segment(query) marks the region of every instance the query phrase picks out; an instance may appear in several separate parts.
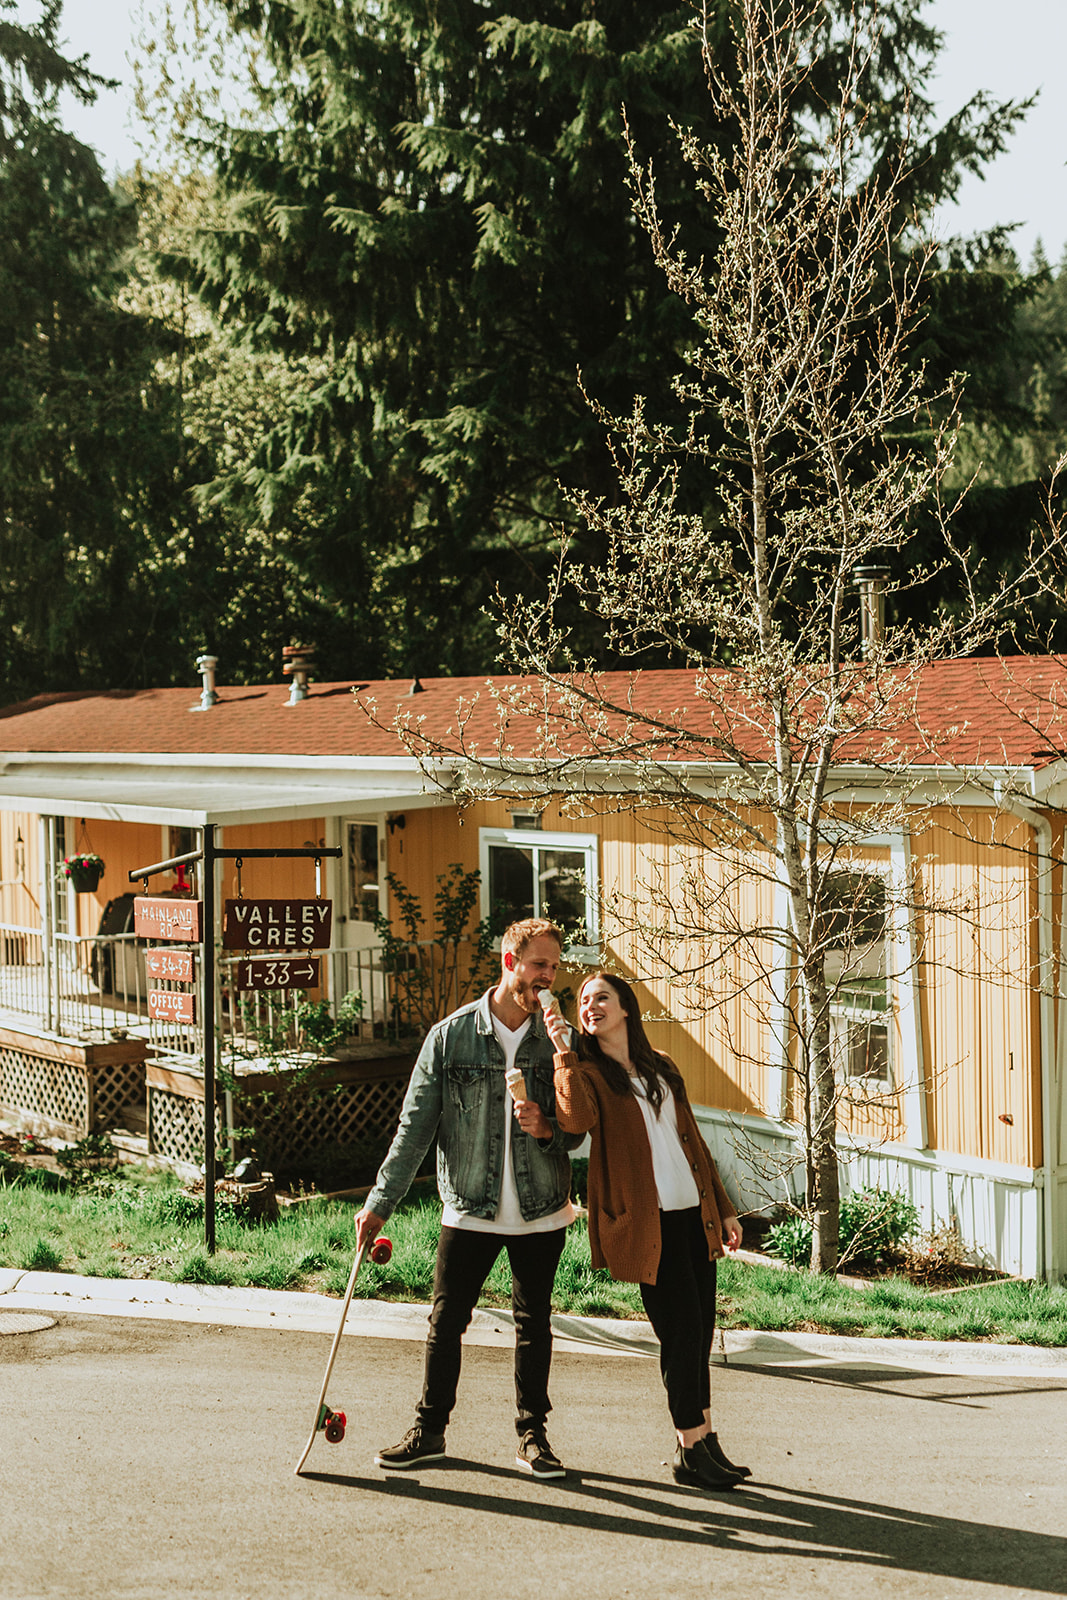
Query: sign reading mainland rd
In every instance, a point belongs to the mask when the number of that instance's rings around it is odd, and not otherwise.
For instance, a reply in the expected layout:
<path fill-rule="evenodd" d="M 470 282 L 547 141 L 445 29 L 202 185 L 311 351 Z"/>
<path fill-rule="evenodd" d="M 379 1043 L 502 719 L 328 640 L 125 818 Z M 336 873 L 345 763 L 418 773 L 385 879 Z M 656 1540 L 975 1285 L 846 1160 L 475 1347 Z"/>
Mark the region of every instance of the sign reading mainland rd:
<path fill-rule="evenodd" d="M 134 902 L 134 933 L 143 937 L 200 943 L 202 923 L 202 905 L 200 901 L 166 897 L 136 896 Z"/>
<path fill-rule="evenodd" d="M 320 975 L 320 961 L 318 957 L 306 956 L 289 957 L 259 957 L 242 960 L 236 964 L 236 987 L 239 991 L 252 990 L 310 988 L 318 986 Z"/>
<path fill-rule="evenodd" d="M 223 947 L 228 950 L 304 951 L 329 947 L 332 927 L 332 901 L 323 899 L 301 900 L 230 899 L 224 902 Z"/>

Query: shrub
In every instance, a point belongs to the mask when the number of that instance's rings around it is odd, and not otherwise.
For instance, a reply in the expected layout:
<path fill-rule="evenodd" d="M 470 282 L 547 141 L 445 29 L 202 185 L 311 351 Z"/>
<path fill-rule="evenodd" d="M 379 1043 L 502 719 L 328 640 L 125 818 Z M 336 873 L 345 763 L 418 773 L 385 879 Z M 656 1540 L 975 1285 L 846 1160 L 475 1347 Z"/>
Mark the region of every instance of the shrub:
<path fill-rule="evenodd" d="M 919 1216 L 917 1208 L 903 1192 L 872 1187 L 852 1192 L 842 1200 L 840 1208 L 840 1263 L 878 1264 L 901 1253 L 905 1242 L 918 1228 Z M 810 1260 L 813 1229 L 811 1217 L 797 1212 L 771 1227 L 767 1235 L 768 1252 L 795 1267 L 806 1266 Z"/>

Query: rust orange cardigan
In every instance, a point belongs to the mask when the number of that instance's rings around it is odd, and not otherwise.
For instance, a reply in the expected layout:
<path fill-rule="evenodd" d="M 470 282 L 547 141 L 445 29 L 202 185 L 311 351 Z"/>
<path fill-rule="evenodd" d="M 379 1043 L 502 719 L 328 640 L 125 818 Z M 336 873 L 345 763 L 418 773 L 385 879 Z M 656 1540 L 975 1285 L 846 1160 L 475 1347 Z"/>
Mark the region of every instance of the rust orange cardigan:
<path fill-rule="evenodd" d="M 658 1203 L 650 1147 L 643 1115 L 634 1095 L 615 1094 L 596 1067 L 570 1051 L 554 1055 L 554 1077 L 559 1127 L 569 1133 L 589 1133 L 588 1221 L 592 1266 L 607 1267 L 617 1281 L 656 1283 L 661 1247 Z M 710 1259 L 724 1255 L 723 1221 L 737 1211 L 725 1190 L 684 1093 L 675 1099 L 678 1131 L 697 1184 Z"/>

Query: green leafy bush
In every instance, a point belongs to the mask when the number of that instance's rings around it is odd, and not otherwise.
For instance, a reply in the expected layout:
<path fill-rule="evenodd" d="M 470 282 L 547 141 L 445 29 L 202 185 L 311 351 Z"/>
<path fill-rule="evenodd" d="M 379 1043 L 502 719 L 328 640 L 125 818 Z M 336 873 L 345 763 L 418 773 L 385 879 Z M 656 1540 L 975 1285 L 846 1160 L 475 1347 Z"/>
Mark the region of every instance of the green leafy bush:
<path fill-rule="evenodd" d="M 876 1265 L 901 1254 L 905 1242 L 919 1227 L 919 1212 L 905 1193 L 876 1187 L 870 1187 L 850 1193 L 842 1200 L 840 1208 L 840 1259 L 842 1264 L 852 1261 L 857 1264 Z M 810 1262 L 813 1226 L 809 1216 L 797 1212 L 768 1229 L 767 1251 L 795 1267 L 805 1266 Z"/>

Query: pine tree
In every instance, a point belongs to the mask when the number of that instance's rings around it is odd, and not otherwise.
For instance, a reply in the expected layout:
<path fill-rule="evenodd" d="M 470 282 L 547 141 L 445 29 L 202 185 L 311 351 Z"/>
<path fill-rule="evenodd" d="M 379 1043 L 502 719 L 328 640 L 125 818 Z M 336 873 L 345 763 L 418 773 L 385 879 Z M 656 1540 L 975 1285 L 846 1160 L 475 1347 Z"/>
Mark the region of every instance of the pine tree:
<path fill-rule="evenodd" d="M 109 190 L 93 153 L 59 126 L 55 106 L 63 88 L 89 101 L 102 83 L 81 61 L 67 62 L 58 48 L 60 0 L 47 0 L 35 25 L 9 21 L 13 0 L 0 0 L 0 679 L 5 699 L 46 688 L 142 682 L 157 676 L 174 651 L 160 620 L 179 610 L 171 581 L 160 572 L 174 493 L 168 399 L 154 381 L 155 329 L 116 306 L 133 225 L 132 207 Z"/>
<path fill-rule="evenodd" d="M 266 418 L 258 448 L 211 489 L 249 522 L 285 530 L 285 556 L 298 578 L 320 651 L 337 672 L 464 671 L 493 665 L 496 641 L 479 608 L 497 586 L 515 605 L 552 570 L 559 528 L 588 539 L 569 519 L 567 492 L 613 492 L 614 477 L 598 423 L 575 382 L 608 411 L 626 406 L 637 391 L 668 426 L 680 418 L 667 378 L 673 356 L 693 338 L 687 310 L 663 290 L 628 205 L 622 107 L 636 145 L 657 163 L 660 201 L 695 259 L 715 249 L 717 232 L 687 186 L 670 126 L 672 119 L 713 143 L 728 135 L 712 126 L 690 7 L 644 0 L 526 0 L 502 15 L 478 0 L 359 0 L 340 8 L 317 0 L 222 0 L 234 31 L 255 41 L 273 70 L 264 77 L 264 127 L 215 129 L 213 152 L 230 217 L 207 228 L 186 259 L 172 258 L 238 343 L 327 366 L 329 375 L 283 415 Z M 938 36 L 921 20 L 922 0 L 898 0 L 884 9 L 869 115 L 871 147 L 886 156 L 908 118 L 925 128 L 923 157 L 904 203 L 950 194 L 962 171 L 999 149 L 1014 112 L 977 100 L 940 131 L 921 92 L 934 60 Z M 829 44 L 797 126 L 845 66 L 843 36 Z M 827 6 L 828 31 L 843 7 Z"/>

